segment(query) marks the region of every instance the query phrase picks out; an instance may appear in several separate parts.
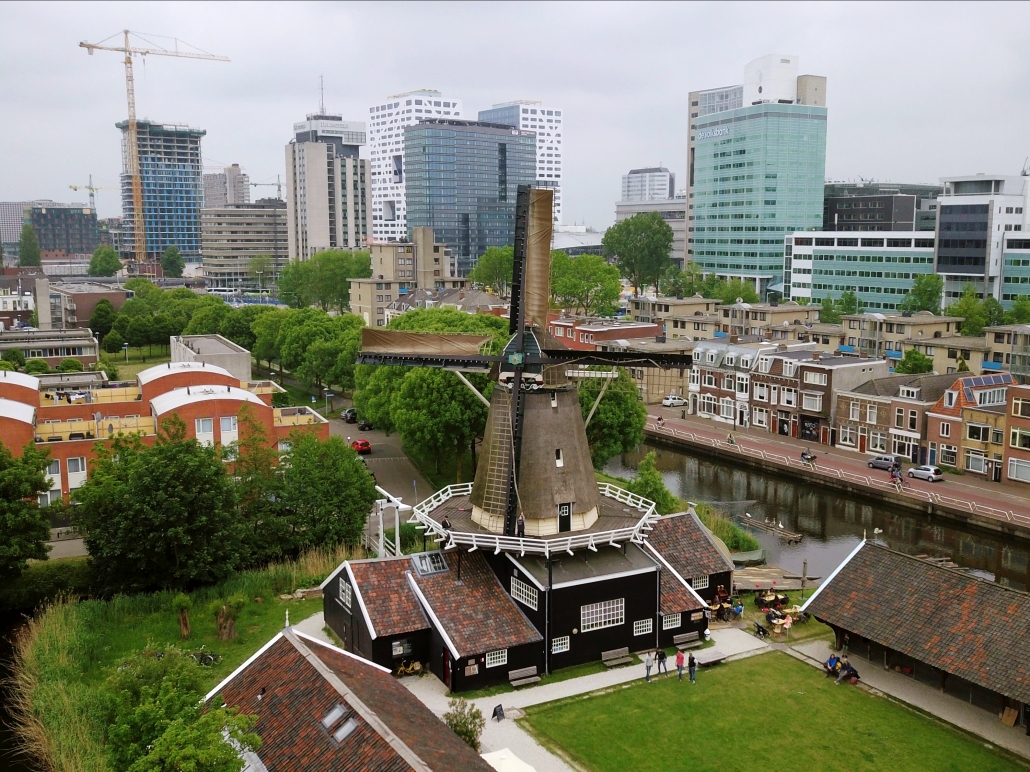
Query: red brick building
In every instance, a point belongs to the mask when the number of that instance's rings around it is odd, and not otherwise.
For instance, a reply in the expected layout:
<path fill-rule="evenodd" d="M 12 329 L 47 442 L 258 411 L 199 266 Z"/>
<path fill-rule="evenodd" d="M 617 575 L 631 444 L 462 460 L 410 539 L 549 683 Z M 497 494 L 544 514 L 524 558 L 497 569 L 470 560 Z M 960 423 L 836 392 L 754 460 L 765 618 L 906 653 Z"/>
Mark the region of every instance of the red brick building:
<path fill-rule="evenodd" d="M 121 433 L 141 435 L 144 442 L 152 443 L 161 420 L 174 413 L 185 422 L 188 435 L 203 443 L 227 445 L 238 439 L 238 415 L 243 405 L 249 405 L 272 443 L 278 445 L 299 426 L 325 440 L 329 435 L 328 421 L 307 407 L 272 408 L 272 395 L 284 389 L 269 381 L 247 382 L 235 378 L 222 368 L 196 363 L 179 362 L 160 365 L 140 372 L 135 381 L 80 389 L 58 386 L 41 388 L 39 378 L 10 371 L 0 371 L 0 439 L 18 456 L 29 442 L 50 452 L 51 464 L 48 472 L 53 486 L 44 504 L 69 495 L 85 482 L 95 451 L 95 442 Z"/>
<path fill-rule="evenodd" d="M 1030 483 L 1030 385 L 1020 385 L 1012 384 L 1008 388 L 1007 420 L 1008 436 L 1005 451 L 1005 482 Z"/>
<path fill-rule="evenodd" d="M 629 341 L 643 339 L 655 339 L 665 336 L 662 323 L 650 323 L 593 318 L 556 316 L 548 322 L 548 332 L 568 348 L 573 350 L 596 351 L 596 346 L 611 341 Z"/>

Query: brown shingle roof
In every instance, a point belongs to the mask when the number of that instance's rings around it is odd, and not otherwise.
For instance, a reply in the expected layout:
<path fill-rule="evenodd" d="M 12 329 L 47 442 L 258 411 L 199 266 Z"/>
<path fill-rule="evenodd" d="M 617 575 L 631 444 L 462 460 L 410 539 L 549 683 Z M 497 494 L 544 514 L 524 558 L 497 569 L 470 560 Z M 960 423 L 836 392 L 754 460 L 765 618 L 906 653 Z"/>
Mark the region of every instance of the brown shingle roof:
<path fill-rule="evenodd" d="M 1030 702 L 1030 661 L 1027 657 L 1030 628 L 1030 595 L 867 542 L 823 584 L 806 605 L 806 610 L 825 622 L 874 641 L 920 661 L 1022 702 Z"/>
<path fill-rule="evenodd" d="M 454 645 L 458 658 L 509 648 L 536 641 L 542 641 L 542 637 L 504 590 L 482 556 L 478 552 L 468 553 L 462 551 L 445 553 L 449 571 L 421 577 L 414 573 L 409 575 L 418 587 L 446 635 Z M 460 559 L 460 581 L 458 568 Z"/>
<path fill-rule="evenodd" d="M 350 561 L 348 565 L 377 637 L 400 634 L 429 628 L 429 624 L 417 599 L 412 592 L 405 573 L 412 570 L 411 558 L 405 556 L 386 560 Z"/>
<path fill-rule="evenodd" d="M 935 402 L 953 385 L 957 377 L 954 373 L 941 375 L 929 374 L 903 374 L 870 380 L 852 389 L 854 393 L 885 397 L 897 396 L 901 385 L 920 389 L 920 402 Z"/>
<path fill-rule="evenodd" d="M 255 728 L 263 743 L 257 754 L 269 771 L 284 770 L 291 772 L 351 771 L 400 772 L 407 770 L 473 770 L 485 772 L 491 768 L 386 671 L 369 662 L 287 629 L 209 695 L 209 700 L 219 694 L 227 705 L 259 716 Z M 350 718 L 356 719 L 357 727 L 351 735 L 338 744 L 320 722 L 338 704 L 347 710 L 331 728 L 332 732 Z"/>
<path fill-rule="evenodd" d="M 687 581 L 696 576 L 709 575 L 734 569 L 733 565 L 716 545 L 713 537 L 694 514 L 681 513 L 664 517 L 654 522 L 653 527 L 647 537 L 647 542 Z"/>

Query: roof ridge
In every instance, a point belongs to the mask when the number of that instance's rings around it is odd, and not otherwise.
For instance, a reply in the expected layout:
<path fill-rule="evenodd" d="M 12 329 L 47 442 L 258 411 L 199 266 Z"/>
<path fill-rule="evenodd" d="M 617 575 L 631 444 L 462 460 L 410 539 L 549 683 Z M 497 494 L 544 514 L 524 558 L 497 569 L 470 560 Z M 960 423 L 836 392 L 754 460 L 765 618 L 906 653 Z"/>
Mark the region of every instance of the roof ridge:
<path fill-rule="evenodd" d="M 731 559 L 729 561 L 716 541 L 717 538 L 700 519 L 696 512 L 691 509 L 686 510 L 685 514 L 690 515 L 700 527 L 703 533 L 710 543 L 726 564 L 731 572 L 736 569 Z M 729 549 L 727 545 L 719 540 L 723 547 L 728 551 Z"/>

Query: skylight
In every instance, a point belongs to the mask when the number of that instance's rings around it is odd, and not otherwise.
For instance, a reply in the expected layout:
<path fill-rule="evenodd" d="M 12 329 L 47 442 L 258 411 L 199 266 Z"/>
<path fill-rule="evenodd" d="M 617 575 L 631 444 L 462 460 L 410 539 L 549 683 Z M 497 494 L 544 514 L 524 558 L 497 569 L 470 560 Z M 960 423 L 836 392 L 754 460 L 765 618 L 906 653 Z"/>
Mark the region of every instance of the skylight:
<path fill-rule="evenodd" d="M 338 743 L 342 743 L 346 739 L 357 729 L 358 725 L 357 720 L 353 717 L 346 719 L 333 735 L 334 740 Z"/>
<path fill-rule="evenodd" d="M 447 566 L 442 553 L 438 551 L 432 551 L 417 554 L 413 556 L 413 562 L 418 573 L 421 576 L 447 571 Z"/>
<path fill-rule="evenodd" d="M 348 711 L 345 707 L 338 703 L 321 721 L 322 725 L 328 730 L 332 728 L 343 716 Z"/>

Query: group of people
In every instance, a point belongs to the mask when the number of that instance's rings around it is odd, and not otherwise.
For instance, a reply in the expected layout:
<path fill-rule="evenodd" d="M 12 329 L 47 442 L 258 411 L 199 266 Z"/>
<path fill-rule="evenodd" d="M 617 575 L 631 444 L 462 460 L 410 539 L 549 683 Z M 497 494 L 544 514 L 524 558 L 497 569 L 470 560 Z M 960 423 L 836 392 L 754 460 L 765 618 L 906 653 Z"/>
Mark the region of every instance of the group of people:
<path fill-rule="evenodd" d="M 850 662 L 846 654 L 839 657 L 834 652 L 824 664 L 824 669 L 828 676 L 836 676 L 835 685 L 840 683 L 841 681 L 853 679 L 858 680 L 859 676 L 858 672 Z"/>
<path fill-rule="evenodd" d="M 667 677 L 669 675 L 667 667 L 667 655 L 663 649 L 658 649 L 653 652 L 648 651 L 645 656 L 645 681 L 650 682 L 651 669 L 657 665 L 656 675 L 661 673 L 663 668 Z M 687 658 L 682 651 L 678 651 L 675 658 L 676 666 L 678 673 L 678 680 L 683 681 L 683 670 L 686 665 L 691 683 L 696 683 L 696 676 L 697 662 L 692 652 Z"/>

